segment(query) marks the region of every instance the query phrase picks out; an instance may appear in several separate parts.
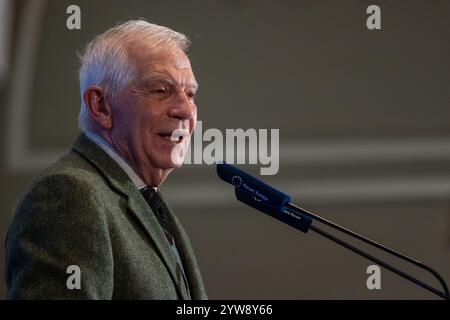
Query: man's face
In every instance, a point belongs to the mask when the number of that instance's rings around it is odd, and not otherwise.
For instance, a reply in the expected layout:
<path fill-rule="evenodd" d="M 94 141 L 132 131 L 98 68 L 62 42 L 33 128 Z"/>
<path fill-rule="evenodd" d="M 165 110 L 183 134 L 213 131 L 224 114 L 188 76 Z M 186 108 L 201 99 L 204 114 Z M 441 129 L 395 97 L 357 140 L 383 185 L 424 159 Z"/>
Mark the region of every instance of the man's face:
<path fill-rule="evenodd" d="M 130 48 L 129 53 L 131 60 L 135 63 L 138 74 L 137 81 L 114 97 L 111 102 L 112 118 L 112 125 L 111 136 L 113 143 L 129 161 L 134 168 L 144 179 L 146 183 L 159 184 L 164 180 L 166 175 L 174 168 L 181 166 L 188 148 L 191 135 L 196 126 L 197 112 L 194 100 L 198 87 L 188 58 L 181 49 L 172 47 L 161 48 L 156 51 L 144 44 Z M 157 182 L 155 176 L 162 175 L 162 181 Z"/>

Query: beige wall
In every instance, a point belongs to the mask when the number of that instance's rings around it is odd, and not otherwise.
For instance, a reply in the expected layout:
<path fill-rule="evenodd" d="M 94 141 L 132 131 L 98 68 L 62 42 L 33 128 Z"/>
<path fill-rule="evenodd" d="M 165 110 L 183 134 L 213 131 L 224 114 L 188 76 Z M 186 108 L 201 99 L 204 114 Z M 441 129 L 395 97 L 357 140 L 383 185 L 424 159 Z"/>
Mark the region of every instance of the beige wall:
<path fill-rule="evenodd" d="M 200 86 L 199 116 L 204 128 L 280 128 L 280 170 L 277 175 L 263 178 L 293 196 L 297 203 L 330 219 L 432 265 L 450 282 L 450 110 L 449 106 L 450 44 L 448 40 L 450 3 L 446 1 L 377 1 L 382 9 L 382 31 L 368 31 L 365 27 L 365 10 L 371 1 L 162 1 L 22 1 L 15 2 L 13 66 L 6 83 L 0 89 L 1 116 L 0 238 L 4 239 L 18 196 L 31 177 L 68 149 L 77 134 L 76 119 L 79 106 L 76 51 L 95 35 L 121 20 L 143 17 L 187 34 L 192 39 L 191 58 Z M 382 270 L 382 290 L 370 292 L 366 287 L 366 267 L 371 263 L 346 251 L 312 233 L 302 234 L 238 203 L 231 189 L 218 180 L 213 167 L 190 165 L 172 174 L 164 185 L 164 191 L 191 236 L 211 298 L 364 299 L 434 298 L 387 271 Z M 66 6 L 77 3 L 82 9 L 82 30 L 70 31 L 65 27 Z M 414 269 L 407 269 L 424 279 L 431 279 Z M 0 298 L 4 293 L 4 283 L 0 279 Z M 0 250 L 0 265 L 3 266 L 3 246 Z M 259 168 L 246 166 L 254 174 Z"/>

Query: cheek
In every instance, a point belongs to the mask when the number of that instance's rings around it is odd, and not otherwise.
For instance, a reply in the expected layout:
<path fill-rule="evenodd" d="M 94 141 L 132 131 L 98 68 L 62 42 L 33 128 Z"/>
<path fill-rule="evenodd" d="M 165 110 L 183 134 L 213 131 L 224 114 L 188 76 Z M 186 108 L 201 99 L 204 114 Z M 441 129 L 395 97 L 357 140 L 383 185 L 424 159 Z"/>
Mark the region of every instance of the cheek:
<path fill-rule="evenodd" d="M 132 122 L 129 114 L 119 111 L 121 112 L 117 112 L 113 113 L 112 118 L 112 132 L 116 137 L 120 137 L 126 141 L 124 142 L 129 142 L 129 140 L 133 138 L 134 134 L 133 129 Z"/>
<path fill-rule="evenodd" d="M 152 131 L 152 125 L 150 121 L 149 121 L 144 117 L 142 117 L 138 123 L 139 128 L 138 130 L 140 138 L 144 144 L 148 146 L 154 143 L 155 137 Z"/>
<path fill-rule="evenodd" d="M 142 108 L 141 108 L 130 99 L 122 104 L 117 106 L 112 115 L 113 119 L 113 127 L 122 132 L 128 136 L 135 136 L 137 131 L 142 125 L 142 121 L 143 117 L 141 116 L 142 112 Z"/>
<path fill-rule="evenodd" d="M 133 125 L 137 128 L 139 128 L 139 130 L 143 135 L 148 137 L 148 134 L 153 131 L 152 130 L 156 128 L 156 124 L 158 123 L 158 115 L 154 113 L 152 107 L 147 105 L 142 105 L 144 106 L 139 106 L 139 111 L 138 111 L 134 114 L 134 118 L 135 118 L 132 124 L 130 125 Z"/>

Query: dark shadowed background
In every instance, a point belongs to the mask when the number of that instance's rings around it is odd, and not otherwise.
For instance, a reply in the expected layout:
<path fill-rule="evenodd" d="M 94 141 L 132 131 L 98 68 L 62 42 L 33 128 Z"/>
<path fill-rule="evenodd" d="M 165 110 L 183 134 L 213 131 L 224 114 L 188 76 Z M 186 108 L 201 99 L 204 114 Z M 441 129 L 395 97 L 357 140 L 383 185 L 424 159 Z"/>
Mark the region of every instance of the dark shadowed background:
<path fill-rule="evenodd" d="M 4 240 L 19 195 L 31 178 L 69 149 L 78 132 L 76 121 L 80 102 L 77 77 L 78 62 L 76 54 L 94 36 L 119 22 L 140 17 L 187 34 L 192 41 L 190 57 L 200 88 L 197 102 L 204 130 L 209 128 L 280 129 L 280 168 L 278 174 L 261 178 L 292 195 L 295 202 L 330 219 L 432 265 L 450 282 L 450 4 L 447 0 L 364 1 L 360 0 L 257 1 L 253 0 L 142 1 L 2 0 L 0 17 L 0 113 L 1 117 L 0 216 L 0 239 Z M 213 165 L 186 165 L 168 177 L 161 190 L 183 223 L 194 245 L 209 296 L 213 299 L 427 299 L 435 297 L 383 269 L 381 290 L 368 291 L 366 269 L 371 263 L 312 233 L 303 234 L 237 202 L 231 188 L 218 180 Z M 382 30 L 369 31 L 366 27 L 366 8 L 371 4 L 380 5 Z M 66 9 L 71 3 L 81 7 L 81 30 L 68 30 Z M 408 271 L 438 286 L 430 277 L 414 268 L 406 267 Z M 241 166 L 255 175 L 259 173 L 259 165 Z M 0 298 L 5 296 L 3 276 L 0 280 Z M 3 268 L 4 250 L 1 245 L 0 267 Z"/>

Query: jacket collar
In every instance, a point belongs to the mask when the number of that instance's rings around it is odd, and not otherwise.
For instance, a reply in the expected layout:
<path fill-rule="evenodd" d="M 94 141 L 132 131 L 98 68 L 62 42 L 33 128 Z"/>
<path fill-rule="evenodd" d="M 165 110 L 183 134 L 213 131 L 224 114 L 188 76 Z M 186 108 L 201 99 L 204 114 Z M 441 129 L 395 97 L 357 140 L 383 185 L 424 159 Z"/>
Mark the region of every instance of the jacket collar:
<path fill-rule="evenodd" d="M 84 134 L 87 138 L 93 142 L 109 155 L 122 169 L 129 177 L 137 188 L 140 189 L 146 187 L 145 183 L 142 179 L 134 170 L 129 164 L 110 144 L 99 135 L 93 132 L 86 131 Z"/>

